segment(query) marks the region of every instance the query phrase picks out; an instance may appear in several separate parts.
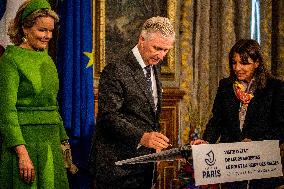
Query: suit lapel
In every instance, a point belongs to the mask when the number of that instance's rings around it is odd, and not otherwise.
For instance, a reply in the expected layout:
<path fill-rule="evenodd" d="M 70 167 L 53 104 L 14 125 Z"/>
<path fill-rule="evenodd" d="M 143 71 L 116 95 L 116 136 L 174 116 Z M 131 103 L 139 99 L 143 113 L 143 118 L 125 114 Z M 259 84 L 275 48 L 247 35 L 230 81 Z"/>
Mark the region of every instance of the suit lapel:
<path fill-rule="evenodd" d="M 134 79 L 140 88 L 143 93 L 144 93 L 150 104 L 153 111 L 154 113 L 155 111 L 155 106 L 153 97 L 151 93 L 148 89 L 147 82 L 142 68 L 138 62 L 137 61 L 134 55 L 133 55 L 131 51 L 128 57 L 129 57 L 130 62 L 129 60 L 129 67 L 131 68 L 133 76 Z"/>

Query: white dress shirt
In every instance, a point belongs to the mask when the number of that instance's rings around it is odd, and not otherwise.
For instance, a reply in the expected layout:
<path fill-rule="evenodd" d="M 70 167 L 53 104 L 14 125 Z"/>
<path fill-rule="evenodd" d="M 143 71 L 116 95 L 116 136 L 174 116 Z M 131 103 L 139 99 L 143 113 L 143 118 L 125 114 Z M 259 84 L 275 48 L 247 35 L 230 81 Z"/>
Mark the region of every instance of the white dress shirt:
<path fill-rule="evenodd" d="M 151 68 L 151 74 L 152 90 L 152 94 L 154 101 L 155 106 L 155 110 L 157 109 L 158 97 L 157 92 L 157 88 L 156 81 L 154 73 L 152 66 L 150 66 Z M 137 44 L 132 50 L 133 53 L 136 59 L 139 63 L 143 70 L 145 76 L 146 78 L 146 72 L 145 67 L 147 66 L 144 62 L 138 49 Z"/>

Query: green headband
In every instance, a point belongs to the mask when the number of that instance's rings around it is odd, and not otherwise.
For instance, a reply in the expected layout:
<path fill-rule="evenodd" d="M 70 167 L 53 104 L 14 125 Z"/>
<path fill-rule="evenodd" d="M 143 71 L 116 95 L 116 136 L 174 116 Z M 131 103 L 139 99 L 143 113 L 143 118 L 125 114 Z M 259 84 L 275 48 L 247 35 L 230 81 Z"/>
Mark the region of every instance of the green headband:
<path fill-rule="evenodd" d="M 26 8 L 24 10 L 21 16 L 21 21 L 23 22 L 24 19 L 32 13 L 37 10 L 42 9 L 51 9 L 51 7 L 49 3 L 45 0 L 31 0 L 28 4 Z"/>

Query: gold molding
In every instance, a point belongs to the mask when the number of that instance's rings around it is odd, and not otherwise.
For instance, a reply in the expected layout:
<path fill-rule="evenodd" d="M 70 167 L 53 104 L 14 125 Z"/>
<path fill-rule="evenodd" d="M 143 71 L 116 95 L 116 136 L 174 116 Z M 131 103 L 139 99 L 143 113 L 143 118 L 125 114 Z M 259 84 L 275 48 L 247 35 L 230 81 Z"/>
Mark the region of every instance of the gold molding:
<path fill-rule="evenodd" d="M 193 22 L 189 19 L 190 15 L 190 11 L 192 6 L 192 0 L 184 0 L 183 3 L 181 15 L 181 26 L 183 29 L 181 37 L 181 75 L 183 75 L 186 77 L 182 77 L 180 87 L 182 91 L 186 91 L 183 100 L 183 105 L 181 108 L 181 125 L 184 125 L 181 129 L 181 143 L 183 144 L 187 144 L 190 142 L 189 139 L 189 133 L 192 126 L 191 124 L 192 122 L 191 118 L 192 118 L 191 112 L 189 111 L 191 106 L 191 100 L 192 87 L 190 87 L 190 86 L 193 81 L 192 79 L 193 75 L 193 71 L 191 66 L 190 68 L 189 63 L 188 63 L 191 59 L 190 55 L 192 54 L 193 50 L 191 46 L 189 45 L 188 41 L 190 41 L 191 35 L 191 22 Z"/>
<path fill-rule="evenodd" d="M 177 34 L 179 30 L 178 25 L 177 21 L 176 23 L 177 5 L 177 1 L 168 0 L 167 3 L 167 16 L 173 25 L 175 29 L 176 33 L 176 40 L 174 48 L 170 50 L 167 56 L 167 65 L 162 65 L 161 67 L 162 79 L 167 79 L 174 80 L 175 78 L 175 74 L 176 68 L 175 68 L 177 44 Z"/>
<path fill-rule="evenodd" d="M 93 3 L 93 40 L 94 60 L 94 77 L 98 79 L 101 72 L 106 64 L 105 41 L 106 33 L 105 35 L 106 23 L 105 24 L 106 16 L 106 0 L 94 0 Z M 176 42 L 173 49 L 170 50 L 167 56 L 167 64 L 162 64 L 161 69 L 162 79 L 170 80 L 174 80 L 175 78 L 176 65 L 175 64 L 177 58 L 176 56 L 177 42 L 177 38 L 178 38 L 177 34 L 179 30 L 177 19 L 176 20 L 178 1 L 167 0 L 167 15 L 170 20 L 174 26 L 176 31 Z"/>
<path fill-rule="evenodd" d="M 178 131 L 176 130 L 178 130 L 176 121 L 177 119 L 176 114 L 178 111 L 177 112 L 177 107 L 173 105 L 168 106 L 166 105 L 167 106 L 162 106 L 162 109 L 165 111 L 169 111 L 173 114 L 170 115 L 172 115 L 171 120 L 173 123 L 173 130 L 174 128 L 173 134 L 174 138 L 175 138 L 179 137 L 177 135 Z M 166 131 L 167 128 L 163 128 L 161 129 L 165 129 L 161 132 L 166 133 L 167 129 Z M 165 122 L 167 121 L 162 119 L 164 118 L 161 118 L 161 123 L 162 121 Z"/>
<path fill-rule="evenodd" d="M 168 170 L 169 172 L 173 172 L 173 178 L 176 178 L 176 174 L 177 170 L 176 171 L 177 167 L 173 165 L 172 166 L 168 166 L 164 167 L 163 171 L 163 175 L 164 187 L 163 189 L 168 189 L 169 186 L 165 186 L 167 185 L 165 184 L 168 178 L 167 175 Z M 173 171 L 170 171 L 171 170 Z"/>
<path fill-rule="evenodd" d="M 105 65 L 105 7 L 106 1 L 104 0 L 94 0 L 93 3 L 93 49 L 95 53 L 94 54 L 94 77 L 97 78 L 99 77 L 99 74 L 103 69 Z"/>

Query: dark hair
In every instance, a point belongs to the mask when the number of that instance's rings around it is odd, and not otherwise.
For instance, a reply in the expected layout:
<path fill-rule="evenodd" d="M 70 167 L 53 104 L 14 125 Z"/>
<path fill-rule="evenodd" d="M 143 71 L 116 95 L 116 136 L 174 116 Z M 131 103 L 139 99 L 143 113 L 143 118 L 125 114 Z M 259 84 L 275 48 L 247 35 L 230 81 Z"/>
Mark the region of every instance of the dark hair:
<path fill-rule="evenodd" d="M 264 59 L 261 50 L 260 46 L 257 41 L 256 41 L 252 39 L 242 39 L 238 41 L 237 41 L 233 47 L 231 49 L 229 55 L 229 56 L 230 78 L 234 81 L 237 79 L 236 75 L 233 69 L 234 60 L 233 60 L 235 53 L 239 54 L 241 59 L 243 63 L 247 63 L 248 62 L 248 58 L 252 59 L 254 63 L 258 62 L 259 66 L 257 67 L 255 71 L 254 76 L 256 83 L 256 87 L 260 89 L 264 88 L 266 85 L 267 79 L 271 76 L 267 69 L 265 64 L 264 63 Z"/>
<path fill-rule="evenodd" d="M 40 17 L 50 17 L 54 19 L 54 20 L 56 24 L 59 20 L 59 19 L 58 15 L 52 10 L 48 9 L 40 9 L 35 11 L 26 17 L 25 17 L 23 21 L 21 20 L 21 16 L 23 13 L 23 12 L 28 5 L 28 4 L 30 1 L 28 0 L 23 3 L 18 10 L 15 17 L 10 23 L 8 31 L 8 34 L 13 44 L 14 43 L 16 45 L 20 45 L 23 41 L 24 34 L 23 29 L 24 28 L 30 28 L 34 25 L 37 18 Z"/>

